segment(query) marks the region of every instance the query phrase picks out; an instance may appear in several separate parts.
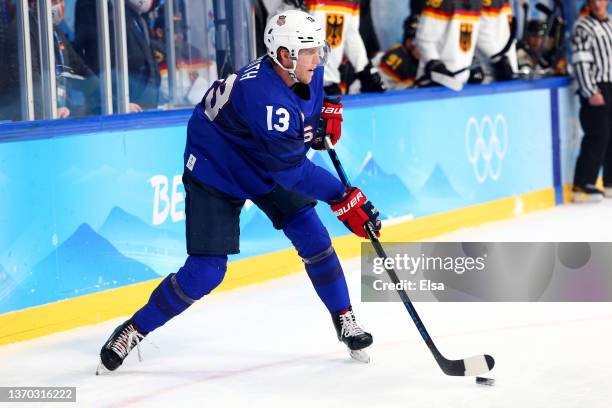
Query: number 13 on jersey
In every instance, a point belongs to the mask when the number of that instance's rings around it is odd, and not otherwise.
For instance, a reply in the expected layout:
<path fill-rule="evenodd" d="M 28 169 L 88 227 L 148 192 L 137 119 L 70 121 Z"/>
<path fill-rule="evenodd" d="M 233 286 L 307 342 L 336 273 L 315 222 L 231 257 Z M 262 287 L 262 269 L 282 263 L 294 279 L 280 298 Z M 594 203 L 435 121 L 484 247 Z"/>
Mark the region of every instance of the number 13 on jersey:
<path fill-rule="evenodd" d="M 289 113 L 286 109 L 281 107 L 274 110 L 274 107 L 270 105 L 266 106 L 267 112 L 267 130 L 275 130 L 279 132 L 284 132 L 289 129 L 290 121 L 290 117 Z"/>

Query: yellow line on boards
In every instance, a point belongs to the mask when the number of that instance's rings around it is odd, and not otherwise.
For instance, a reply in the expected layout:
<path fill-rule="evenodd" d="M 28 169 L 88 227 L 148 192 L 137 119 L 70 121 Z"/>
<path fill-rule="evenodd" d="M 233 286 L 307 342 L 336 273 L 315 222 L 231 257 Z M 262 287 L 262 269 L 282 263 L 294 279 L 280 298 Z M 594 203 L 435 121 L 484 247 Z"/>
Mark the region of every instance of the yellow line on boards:
<path fill-rule="evenodd" d="M 84 296 L 73 298 L 0 315 L 0 345 L 34 338 L 90 324 L 94 324 L 117 317 L 131 314 L 144 304 L 161 278 Z M 554 207 L 555 197 L 553 188 L 546 189 L 484 203 L 430 216 L 385 225 L 381 241 L 394 242 L 408 242 L 422 240 L 463 228 L 514 217 L 523 213 Z M 229 262 L 225 281 L 215 291 L 224 291 L 270 280 L 303 270 L 303 264 L 294 249 L 288 249 L 255 257 Z M 361 240 L 350 234 L 333 239 L 334 247 L 340 258 L 345 259 L 359 256 Z"/>

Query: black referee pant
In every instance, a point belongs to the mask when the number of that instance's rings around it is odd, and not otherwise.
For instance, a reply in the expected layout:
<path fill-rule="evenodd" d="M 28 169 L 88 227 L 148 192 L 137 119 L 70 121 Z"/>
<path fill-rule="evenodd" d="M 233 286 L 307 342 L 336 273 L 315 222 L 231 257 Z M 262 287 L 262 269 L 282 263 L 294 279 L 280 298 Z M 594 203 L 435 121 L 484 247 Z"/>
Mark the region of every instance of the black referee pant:
<path fill-rule="evenodd" d="M 591 106 L 587 99 L 581 98 L 580 121 L 584 134 L 581 144 L 580 154 L 577 160 L 574 179 L 574 185 L 579 186 L 584 186 L 588 184 L 595 184 L 600 168 L 604 165 L 603 179 L 605 187 L 612 187 L 612 83 L 598 83 L 598 87 L 602 93 L 605 100 L 605 105 L 601 106 Z"/>

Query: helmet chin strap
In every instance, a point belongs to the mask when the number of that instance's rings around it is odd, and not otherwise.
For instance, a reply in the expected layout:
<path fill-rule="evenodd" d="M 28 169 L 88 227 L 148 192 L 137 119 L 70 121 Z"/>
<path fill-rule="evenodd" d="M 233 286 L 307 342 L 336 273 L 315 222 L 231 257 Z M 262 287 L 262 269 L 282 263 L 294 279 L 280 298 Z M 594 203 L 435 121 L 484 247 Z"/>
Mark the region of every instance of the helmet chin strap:
<path fill-rule="evenodd" d="M 280 63 L 277 58 L 273 58 L 274 62 L 282 69 L 288 73 L 290 77 L 295 83 L 299 83 L 300 82 L 297 78 L 295 71 L 297 67 L 297 61 L 292 59 L 292 68 L 287 68 Z"/>

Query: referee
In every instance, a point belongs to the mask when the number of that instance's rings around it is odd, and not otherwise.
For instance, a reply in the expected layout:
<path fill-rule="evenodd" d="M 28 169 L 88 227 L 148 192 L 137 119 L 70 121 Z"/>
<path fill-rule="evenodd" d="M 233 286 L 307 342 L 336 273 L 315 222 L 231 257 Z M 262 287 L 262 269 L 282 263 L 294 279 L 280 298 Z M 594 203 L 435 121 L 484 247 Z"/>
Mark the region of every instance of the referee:
<path fill-rule="evenodd" d="M 575 23 L 572 36 L 572 44 L 573 60 L 581 98 L 580 121 L 584 134 L 574 176 L 573 202 L 599 202 L 605 196 L 612 199 L 612 22 L 608 16 L 608 0 L 587 0 L 589 15 L 581 17 Z M 597 189 L 595 183 L 603 163 L 603 171 L 604 191 Z"/>

